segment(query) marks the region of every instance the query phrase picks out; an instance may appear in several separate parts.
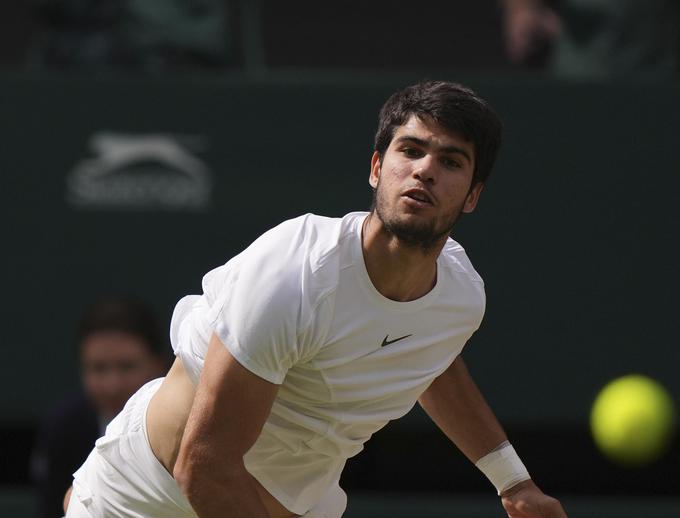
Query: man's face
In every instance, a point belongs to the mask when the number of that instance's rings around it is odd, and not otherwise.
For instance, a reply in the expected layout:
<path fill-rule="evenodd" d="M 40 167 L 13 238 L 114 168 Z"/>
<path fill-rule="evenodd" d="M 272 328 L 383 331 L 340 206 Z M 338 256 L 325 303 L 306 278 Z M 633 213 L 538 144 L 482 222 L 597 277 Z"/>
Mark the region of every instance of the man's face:
<path fill-rule="evenodd" d="M 369 182 L 375 190 L 375 211 L 387 230 L 407 244 L 429 249 L 448 235 L 461 212 L 473 212 L 484 184 L 479 183 L 472 185 L 475 162 L 474 145 L 442 127 L 432 120 L 419 118 L 413 114 L 404 125 L 397 128 L 393 138 L 381 162 L 376 152 L 373 156 Z"/>
<path fill-rule="evenodd" d="M 129 397 L 146 382 L 164 374 L 163 361 L 151 353 L 141 338 L 128 333 L 113 331 L 103 331 L 87 336 L 81 344 L 81 368 L 84 387 L 87 395 L 97 409 L 99 414 L 107 420 L 115 416 L 122 408 Z"/>

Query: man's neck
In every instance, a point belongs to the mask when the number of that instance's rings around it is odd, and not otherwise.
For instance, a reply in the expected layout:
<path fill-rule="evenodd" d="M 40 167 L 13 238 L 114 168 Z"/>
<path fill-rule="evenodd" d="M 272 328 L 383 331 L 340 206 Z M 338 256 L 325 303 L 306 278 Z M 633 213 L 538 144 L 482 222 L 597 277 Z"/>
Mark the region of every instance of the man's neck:
<path fill-rule="evenodd" d="M 446 237 L 434 246 L 426 250 L 420 247 L 405 244 L 397 237 L 387 231 L 378 217 L 373 212 L 365 219 L 362 231 L 362 248 L 364 260 L 369 277 L 376 290 L 387 298 L 397 301 L 404 302 L 414 300 L 427 294 L 436 284 L 437 274 L 436 260 L 446 241 Z"/>

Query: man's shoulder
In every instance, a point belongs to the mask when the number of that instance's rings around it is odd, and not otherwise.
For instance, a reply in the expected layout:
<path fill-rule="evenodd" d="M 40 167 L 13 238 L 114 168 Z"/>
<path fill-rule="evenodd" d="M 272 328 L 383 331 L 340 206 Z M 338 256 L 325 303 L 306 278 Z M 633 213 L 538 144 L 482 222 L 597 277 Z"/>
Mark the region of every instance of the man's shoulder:
<path fill-rule="evenodd" d="M 449 237 L 440 255 L 441 264 L 451 272 L 455 274 L 466 278 L 475 283 L 483 284 L 483 280 L 479 273 L 476 271 L 465 250 L 461 244 Z"/>
<path fill-rule="evenodd" d="M 295 218 L 287 220 L 281 223 L 280 227 L 282 231 L 293 232 L 300 232 L 309 238 L 318 238 L 326 235 L 335 228 L 339 226 L 341 219 L 337 218 L 319 215 L 311 213 L 307 213 Z"/>
<path fill-rule="evenodd" d="M 358 212 L 354 212 L 341 217 L 332 217 L 308 213 L 302 215 L 294 218 L 283 221 L 279 226 L 274 228 L 286 233 L 296 233 L 301 232 L 310 237 L 318 239 L 328 238 L 337 239 L 352 228 L 352 224 L 365 213 Z"/>
<path fill-rule="evenodd" d="M 77 392 L 67 396 L 56 405 L 49 414 L 49 418 L 56 420 L 71 420 L 77 417 L 81 417 L 85 416 L 90 417 L 96 421 L 96 411 L 89 399 L 82 392 Z"/>
<path fill-rule="evenodd" d="M 60 402 L 51 410 L 43 421 L 42 426 L 43 430 L 51 435 L 66 436 L 71 436 L 76 432 L 87 435 L 98 434 L 98 420 L 96 411 L 84 394 L 79 393 L 68 397 Z"/>
<path fill-rule="evenodd" d="M 253 288 L 266 289 L 288 294 L 292 296 L 305 288 L 306 296 L 313 298 L 329 292 L 337 283 L 341 249 L 351 236 L 356 236 L 361 213 L 352 213 L 342 218 L 319 216 L 311 213 L 283 221 L 260 236 L 247 248 L 225 264 L 208 272 L 203 279 L 203 290 L 211 300 L 218 298 L 220 293 L 233 290 L 232 284 L 242 279 Z"/>
<path fill-rule="evenodd" d="M 258 258 L 278 267 L 283 268 L 289 267 L 298 262 L 323 240 L 328 240 L 332 236 L 334 227 L 338 226 L 338 219 L 326 217 L 309 213 L 297 217 L 285 220 L 265 232 L 252 242 L 250 246 L 236 257 L 237 261 L 231 261 L 233 267 L 244 262 L 251 263 Z M 277 260 L 272 263 L 271 259 L 273 255 Z"/>
<path fill-rule="evenodd" d="M 357 226 L 366 214 L 361 212 L 353 212 L 341 217 L 331 217 L 318 215 L 310 213 L 285 221 L 270 231 L 277 235 L 276 239 L 295 246 L 299 250 L 306 254 L 315 266 L 319 266 L 345 242 L 353 236 L 357 236 Z"/>
<path fill-rule="evenodd" d="M 327 291 L 337 280 L 340 251 L 351 236 L 357 236 L 357 226 L 361 213 L 351 213 L 341 218 L 329 217 L 309 213 L 282 222 L 261 235 L 243 252 L 231 260 L 222 270 L 225 275 L 229 272 L 235 273 L 234 278 L 250 275 L 251 280 L 260 282 L 266 279 L 272 288 L 288 288 L 294 291 L 303 287 L 318 287 L 323 292 Z"/>

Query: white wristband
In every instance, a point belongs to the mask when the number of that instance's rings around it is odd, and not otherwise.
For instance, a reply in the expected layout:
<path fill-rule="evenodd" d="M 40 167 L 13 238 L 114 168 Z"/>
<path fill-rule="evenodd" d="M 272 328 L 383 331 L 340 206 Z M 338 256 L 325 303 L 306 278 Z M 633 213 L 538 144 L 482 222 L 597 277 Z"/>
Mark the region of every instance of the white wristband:
<path fill-rule="evenodd" d="M 497 448 L 477 461 L 475 464 L 485 475 L 495 487 L 499 495 L 504 491 L 523 481 L 528 480 L 531 478 L 526 468 L 518 456 L 515 450 L 510 443 L 506 441 Z"/>

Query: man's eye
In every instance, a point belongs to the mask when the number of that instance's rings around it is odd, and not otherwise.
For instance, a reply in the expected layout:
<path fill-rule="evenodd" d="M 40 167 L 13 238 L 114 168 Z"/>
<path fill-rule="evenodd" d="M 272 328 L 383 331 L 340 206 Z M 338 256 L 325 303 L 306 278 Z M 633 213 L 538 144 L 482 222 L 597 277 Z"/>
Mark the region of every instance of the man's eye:
<path fill-rule="evenodd" d="M 129 361 L 125 361 L 127 362 L 122 362 L 118 363 L 117 367 L 120 372 L 122 372 L 126 373 L 134 371 L 138 366 L 135 362 Z"/>
<path fill-rule="evenodd" d="M 460 163 L 457 160 L 449 158 L 445 158 L 444 157 L 443 162 L 446 167 L 453 168 L 457 168 L 461 167 Z"/>
<path fill-rule="evenodd" d="M 407 156 L 412 157 L 418 157 L 420 154 L 419 150 L 418 150 L 414 148 L 405 148 L 401 151 Z"/>
<path fill-rule="evenodd" d="M 90 363 L 85 365 L 85 371 L 90 374 L 99 375 L 104 375 L 110 370 L 110 366 L 106 363 L 102 362 L 96 362 L 94 363 Z"/>

